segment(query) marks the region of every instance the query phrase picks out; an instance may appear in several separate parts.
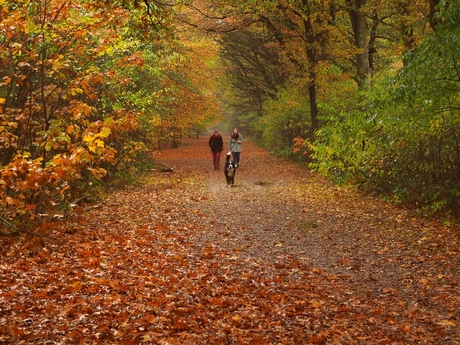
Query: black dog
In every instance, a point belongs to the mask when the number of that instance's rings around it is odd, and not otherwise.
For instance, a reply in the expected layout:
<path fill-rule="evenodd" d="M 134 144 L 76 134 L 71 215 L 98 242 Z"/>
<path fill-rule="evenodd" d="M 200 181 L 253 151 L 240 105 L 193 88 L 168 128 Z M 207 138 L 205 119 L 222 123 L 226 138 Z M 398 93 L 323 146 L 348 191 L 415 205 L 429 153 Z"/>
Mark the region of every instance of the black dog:
<path fill-rule="evenodd" d="M 231 154 L 229 151 L 226 156 L 226 160 L 225 165 L 224 172 L 226 179 L 228 188 L 229 187 L 231 187 L 234 183 L 234 178 L 236 173 L 236 169 L 235 164 L 231 159 Z"/>

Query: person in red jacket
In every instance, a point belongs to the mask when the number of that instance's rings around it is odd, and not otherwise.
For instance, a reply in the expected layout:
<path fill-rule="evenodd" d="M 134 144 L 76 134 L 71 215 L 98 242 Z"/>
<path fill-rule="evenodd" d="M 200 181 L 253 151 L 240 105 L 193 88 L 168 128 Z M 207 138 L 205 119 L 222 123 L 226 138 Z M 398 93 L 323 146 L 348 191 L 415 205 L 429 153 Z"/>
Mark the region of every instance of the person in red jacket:
<path fill-rule="evenodd" d="M 213 135 L 210 137 L 209 142 L 209 146 L 211 150 L 213 156 L 213 160 L 214 170 L 219 170 L 220 168 L 220 159 L 221 153 L 223 150 L 223 139 L 219 132 L 215 130 Z"/>

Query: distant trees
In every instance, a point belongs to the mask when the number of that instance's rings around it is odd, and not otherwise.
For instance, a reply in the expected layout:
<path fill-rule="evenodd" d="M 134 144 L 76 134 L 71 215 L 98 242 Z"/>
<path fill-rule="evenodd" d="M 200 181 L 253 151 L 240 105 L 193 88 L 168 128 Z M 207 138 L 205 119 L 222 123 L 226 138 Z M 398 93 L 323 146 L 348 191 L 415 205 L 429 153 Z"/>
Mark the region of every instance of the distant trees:
<path fill-rule="evenodd" d="M 227 30 L 215 30 L 222 35 L 222 56 L 228 71 L 227 99 L 241 106 L 228 108 L 231 118 L 274 152 L 296 156 L 303 152 L 313 168 L 343 183 L 354 183 L 368 190 L 386 195 L 395 201 L 416 205 L 428 212 L 459 209 L 457 146 L 458 118 L 457 58 L 459 33 L 457 28 L 459 4 L 444 0 L 396 0 L 260 1 L 240 2 L 227 0 L 206 8 L 206 2 L 201 2 L 203 13 L 213 13 L 207 18 L 219 18 L 220 25 Z M 262 47 L 268 47 L 276 60 L 267 59 L 249 60 Z M 242 45 L 242 37 L 256 37 L 249 41 L 254 44 Z M 245 71 L 258 71 L 263 73 L 234 74 L 243 67 Z M 274 86 L 267 91 L 266 79 L 275 81 Z M 252 98 L 253 107 L 242 107 Z"/>

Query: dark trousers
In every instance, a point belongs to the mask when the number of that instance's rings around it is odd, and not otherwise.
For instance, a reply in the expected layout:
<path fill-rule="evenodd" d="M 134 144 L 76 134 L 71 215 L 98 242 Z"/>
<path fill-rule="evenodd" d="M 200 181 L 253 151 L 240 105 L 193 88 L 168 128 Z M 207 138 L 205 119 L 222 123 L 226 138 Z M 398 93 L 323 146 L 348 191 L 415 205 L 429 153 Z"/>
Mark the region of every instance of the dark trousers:
<path fill-rule="evenodd" d="M 239 164 L 240 160 L 240 153 L 242 152 L 232 152 L 233 160 L 236 164 Z"/>

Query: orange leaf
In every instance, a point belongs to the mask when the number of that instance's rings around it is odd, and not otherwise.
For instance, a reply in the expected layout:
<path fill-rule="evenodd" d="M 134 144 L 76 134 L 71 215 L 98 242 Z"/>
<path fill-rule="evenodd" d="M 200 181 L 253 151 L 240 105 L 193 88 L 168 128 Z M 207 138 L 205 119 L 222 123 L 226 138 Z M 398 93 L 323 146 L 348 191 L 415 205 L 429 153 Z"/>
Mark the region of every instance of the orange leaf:
<path fill-rule="evenodd" d="M 455 327 L 456 325 L 456 323 L 452 321 L 448 320 L 443 320 L 437 323 L 437 324 L 442 326 L 451 327 Z"/>
<path fill-rule="evenodd" d="M 188 325 L 186 321 L 182 318 L 178 318 L 174 323 L 173 328 L 177 330 L 186 330 L 188 327 Z"/>
<path fill-rule="evenodd" d="M 320 302 L 316 301 L 317 300 L 313 300 L 310 302 L 313 308 L 320 308 L 321 306 Z"/>

